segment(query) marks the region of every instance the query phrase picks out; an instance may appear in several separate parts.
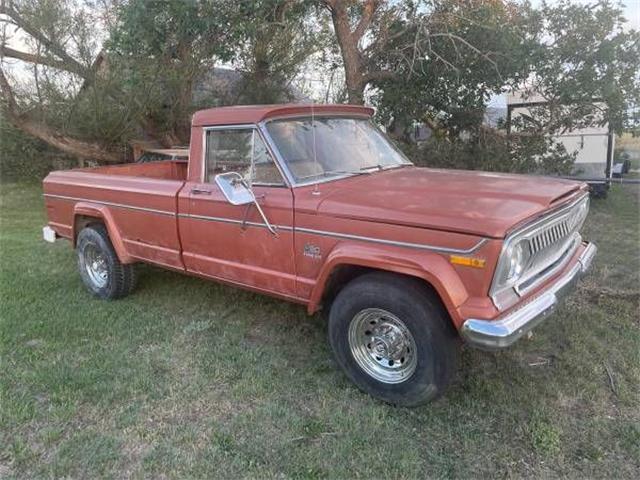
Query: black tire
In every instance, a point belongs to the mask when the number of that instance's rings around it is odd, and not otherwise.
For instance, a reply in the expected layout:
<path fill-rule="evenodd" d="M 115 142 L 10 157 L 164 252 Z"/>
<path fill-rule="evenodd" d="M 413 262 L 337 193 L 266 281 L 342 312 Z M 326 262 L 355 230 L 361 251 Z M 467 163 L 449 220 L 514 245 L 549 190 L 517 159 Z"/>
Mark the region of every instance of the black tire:
<path fill-rule="evenodd" d="M 443 393 L 456 369 L 459 344 L 456 332 L 452 325 L 448 315 L 437 298 L 417 280 L 383 272 L 374 272 L 358 277 L 343 288 L 337 296 L 330 309 L 328 331 L 329 341 L 338 362 L 350 379 L 362 390 L 380 400 L 397 406 L 415 406 L 434 400 Z M 362 317 L 360 312 L 370 312 L 375 308 L 373 315 L 382 310 L 401 320 L 413 338 L 416 347 L 415 358 L 410 359 L 414 369 L 408 377 L 396 383 L 389 383 L 378 379 L 365 370 L 354 356 L 349 339 L 351 323 Z M 376 357 L 369 343 L 361 349 Z M 384 317 L 381 317 L 380 327 L 386 326 Z M 362 338 L 371 333 L 367 330 Z"/>
<path fill-rule="evenodd" d="M 122 264 L 117 256 L 104 225 L 100 224 L 93 224 L 84 228 L 78 235 L 76 245 L 79 273 L 84 284 L 91 293 L 100 298 L 109 300 L 121 298 L 131 293 L 135 286 L 136 278 L 134 265 Z M 99 279 L 95 268 L 91 268 L 92 260 L 97 258 L 96 265 L 100 264 L 99 271 L 104 274 Z"/>

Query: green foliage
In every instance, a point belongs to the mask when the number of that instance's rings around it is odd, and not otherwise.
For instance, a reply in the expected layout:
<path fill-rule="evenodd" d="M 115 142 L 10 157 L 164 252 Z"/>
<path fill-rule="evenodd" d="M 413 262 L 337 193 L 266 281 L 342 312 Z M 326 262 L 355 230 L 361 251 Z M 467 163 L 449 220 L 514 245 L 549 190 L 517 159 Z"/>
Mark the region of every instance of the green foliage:
<path fill-rule="evenodd" d="M 608 122 L 618 134 L 637 120 L 632 113 L 640 107 L 640 32 L 625 28 L 625 21 L 620 5 L 610 0 L 602 0 L 585 5 L 565 0 L 550 3 L 543 2 L 539 9 L 528 12 L 528 35 L 533 41 L 531 50 L 526 52 L 533 76 L 529 79 L 532 89 L 554 104 L 566 107 L 550 120 L 554 130 Z M 599 106 L 594 106 L 594 100 L 602 101 L 606 106 L 603 116 Z"/>
<path fill-rule="evenodd" d="M 506 137 L 503 132 L 482 129 L 469 136 L 465 135 L 449 139 L 435 136 L 420 145 L 402 144 L 403 151 L 418 165 L 432 167 L 535 174 L 569 174 L 575 160 L 575 154 L 568 154 L 563 145 L 548 137 L 540 135 L 527 135 Z"/>
<path fill-rule="evenodd" d="M 373 101 L 378 107 L 378 116 L 396 137 L 406 141 L 409 131 L 416 121 L 426 123 L 436 135 L 414 154 L 419 163 L 447 167 L 541 173 L 569 173 L 573 159 L 562 146 L 547 138 L 554 133 L 608 122 L 616 132 L 634 123 L 633 113 L 640 103 L 640 33 L 625 28 L 620 7 L 606 1 L 585 5 L 563 0 L 552 5 L 544 3 L 536 10 L 527 3 L 466 0 L 428 0 L 421 2 L 406 2 L 407 13 L 374 27 L 374 35 L 386 34 L 394 40 L 385 49 L 373 52 L 372 58 L 380 69 L 390 69 L 396 74 L 374 81 Z M 542 95 L 549 103 L 531 108 L 530 115 L 513 119 L 511 128 L 519 134 L 509 139 L 487 132 L 482 125 L 486 102 L 491 96 L 524 86 L 532 93 Z M 412 11 L 418 3 L 423 8 Z"/>
<path fill-rule="evenodd" d="M 58 154 L 44 143 L 15 128 L 0 113 L 0 181 L 13 181 L 17 180 L 28 181 L 40 181 L 50 170 L 69 168 L 78 164 L 76 160 Z"/>
<path fill-rule="evenodd" d="M 381 68 L 391 69 L 398 74 L 373 83 L 378 89 L 374 97 L 381 119 L 398 131 L 405 129 L 415 121 L 428 121 L 452 136 L 480 124 L 485 104 L 492 95 L 525 86 L 529 92 L 542 95 L 550 106 L 535 114 L 540 124 L 537 129 L 547 133 L 609 122 L 617 133 L 635 121 L 633 114 L 640 104 L 640 32 L 624 28 L 624 20 L 620 7 L 607 0 L 586 5 L 563 0 L 552 4 L 543 3 L 537 10 L 526 3 L 467 0 L 430 0 L 422 2 L 423 12 L 407 18 L 399 17 L 389 28 L 394 39 L 389 48 L 375 53 L 374 59 Z"/>
<path fill-rule="evenodd" d="M 539 415 L 535 415 L 533 419 L 529 423 L 527 427 L 531 442 L 534 450 L 545 456 L 551 456 L 557 454 L 561 449 L 561 445 L 560 433 L 557 427 L 546 419 Z"/>
<path fill-rule="evenodd" d="M 293 2 L 284 2 L 280 0 L 239 1 L 237 23 L 240 34 L 240 39 L 234 53 L 234 63 L 242 73 L 243 77 L 241 88 L 236 103 L 251 104 L 285 103 L 294 100 L 291 84 L 309 57 L 314 53 L 329 47 L 332 39 L 328 38 L 326 31 L 314 21 L 310 14 L 313 1 L 305 0 Z"/>
<path fill-rule="evenodd" d="M 189 138 L 189 120 L 194 108 L 192 104 L 194 83 L 207 71 L 213 68 L 215 61 L 231 59 L 238 37 L 235 21 L 235 2 L 214 0 L 203 1 L 186 0 L 167 0 L 163 1 L 133 1 L 124 3 L 118 11 L 118 22 L 111 32 L 107 47 L 109 67 L 107 72 L 122 85 L 136 108 L 136 113 L 159 135 L 166 133 L 184 142 Z"/>
<path fill-rule="evenodd" d="M 399 19 L 391 26 L 389 35 L 395 38 L 387 49 L 376 52 L 375 60 L 381 68 L 391 68 L 397 75 L 374 83 L 379 90 L 374 99 L 379 109 L 379 116 L 386 123 L 395 123 L 395 128 L 405 129 L 415 121 L 432 120 L 451 134 L 456 134 L 481 122 L 485 105 L 490 96 L 503 91 L 505 87 L 516 84 L 528 75 L 527 53 L 532 47 L 529 40 L 523 37 L 521 31 L 526 20 L 521 9 L 512 3 L 466 0 L 424 1 L 424 11 L 406 20 Z"/>
<path fill-rule="evenodd" d="M 361 84 L 370 86 L 368 93 L 380 119 L 395 136 L 405 140 L 414 122 L 427 123 L 444 143 L 421 150 L 419 158 L 442 158 L 436 163 L 504 169 L 565 172 L 567 160 L 559 148 L 540 137 L 555 132 L 608 121 L 616 131 L 638 127 L 640 106 L 640 33 L 625 27 L 620 7 L 608 0 L 586 5 L 564 0 L 538 6 L 516 0 L 405 0 L 398 2 L 380 2 L 360 42 Z M 34 77 L 27 82 L 13 81 L 19 113 L 40 120 L 58 134 L 83 140 L 123 158 L 129 140 L 141 137 L 158 140 L 166 146 L 189 142 L 190 116 L 195 110 L 221 104 L 286 102 L 292 100 L 292 84 L 302 71 L 315 78 L 318 68 L 340 79 L 339 49 L 335 35 L 325 26 L 332 21 L 317 0 L 133 0 L 113 3 L 107 15 L 102 9 L 111 2 L 88 3 L 65 0 L 18 0 L 10 3 L 39 35 L 29 36 L 26 51 L 40 53 L 47 61 L 29 68 Z M 535 121 L 513 126 L 530 138 L 504 141 L 497 137 L 489 142 L 481 127 L 488 98 L 523 85 L 545 96 L 549 104 L 533 110 Z M 211 88 L 200 88 L 222 62 L 234 66 L 241 76 L 240 87 L 226 98 Z M 351 1 L 347 7 L 353 29 L 366 14 L 365 1 Z M 106 43 L 95 33 L 96 23 L 109 29 Z"/>

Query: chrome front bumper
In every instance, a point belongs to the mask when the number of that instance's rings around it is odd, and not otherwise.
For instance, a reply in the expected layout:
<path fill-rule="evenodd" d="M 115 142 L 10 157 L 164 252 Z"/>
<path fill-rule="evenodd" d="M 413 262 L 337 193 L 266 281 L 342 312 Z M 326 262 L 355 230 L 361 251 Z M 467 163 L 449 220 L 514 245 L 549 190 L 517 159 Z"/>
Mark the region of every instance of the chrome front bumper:
<path fill-rule="evenodd" d="M 593 243 L 589 243 L 576 262 L 570 270 L 560 277 L 550 286 L 535 298 L 519 308 L 493 320 L 471 319 L 464 321 L 461 330 L 462 337 L 469 343 L 474 346 L 485 349 L 497 349 L 508 347 L 554 312 L 560 300 L 574 289 L 579 278 L 588 270 L 597 251 L 597 247 Z"/>

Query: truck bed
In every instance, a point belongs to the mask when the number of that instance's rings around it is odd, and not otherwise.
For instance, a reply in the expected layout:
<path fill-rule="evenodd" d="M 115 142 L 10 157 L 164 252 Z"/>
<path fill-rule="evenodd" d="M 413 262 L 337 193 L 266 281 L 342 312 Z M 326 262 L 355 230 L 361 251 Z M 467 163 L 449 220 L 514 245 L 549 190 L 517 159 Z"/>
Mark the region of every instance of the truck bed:
<path fill-rule="evenodd" d="M 182 269 L 177 219 L 177 196 L 185 183 L 187 172 L 187 163 L 178 161 L 162 161 L 142 164 L 129 164 L 53 172 L 46 177 L 43 183 L 44 195 L 50 226 L 58 236 L 73 240 L 85 222 L 90 222 L 93 216 L 110 216 L 118 227 L 122 245 L 113 245 L 125 262 L 143 260 L 169 267 Z"/>
<path fill-rule="evenodd" d="M 185 161 L 157 161 L 159 162 L 139 163 L 116 165 L 74 170 L 74 171 L 112 175 L 139 177 L 185 181 L 187 176 L 187 171 L 188 163 Z"/>

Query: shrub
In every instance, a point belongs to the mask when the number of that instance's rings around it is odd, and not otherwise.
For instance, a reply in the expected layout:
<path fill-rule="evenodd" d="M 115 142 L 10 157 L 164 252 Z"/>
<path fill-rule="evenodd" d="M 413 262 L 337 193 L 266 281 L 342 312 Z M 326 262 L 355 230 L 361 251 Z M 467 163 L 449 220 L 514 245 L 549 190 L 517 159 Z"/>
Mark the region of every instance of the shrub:
<path fill-rule="evenodd" d="M 417 165 L 433 167 L 533 174 L 570 174 L 575 160 L 575 154 L 569 154 L 563 145 L 548 137 L 534 135 L 506 136 L 500 131 L 482 129 L 475 133 L 464 136 L 449 138 L 434 136 L 419 145 L 404 144 L 400 146 Z"/>
<path fill-rule="evenodd" d="M 42 180 L 51 170 L 72 168 L 78 165 L 78 160 L 60 154 L 42 142 L 13 127 L 4 117 L 0 114 L 0 180 L 7 181 L 25 180 L 30 181 Z"/>

